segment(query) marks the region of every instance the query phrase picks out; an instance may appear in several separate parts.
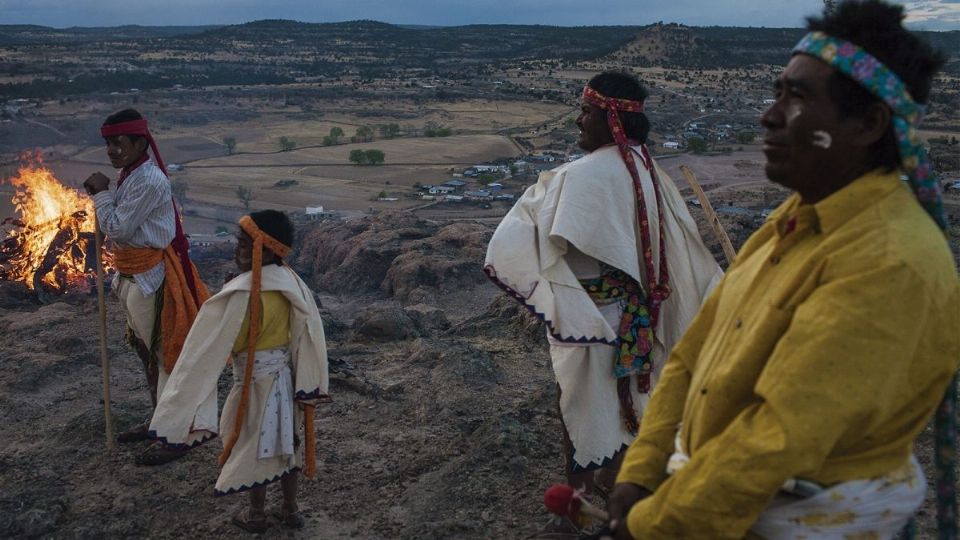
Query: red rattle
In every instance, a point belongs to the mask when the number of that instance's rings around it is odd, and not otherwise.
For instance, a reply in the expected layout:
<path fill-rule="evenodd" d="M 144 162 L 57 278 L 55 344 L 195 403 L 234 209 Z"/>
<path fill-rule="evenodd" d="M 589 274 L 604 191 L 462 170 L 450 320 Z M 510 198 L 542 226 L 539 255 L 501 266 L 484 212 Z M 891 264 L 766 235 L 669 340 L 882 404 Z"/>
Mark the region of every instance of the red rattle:
<path fill-rule="evenodd" d="M 582 498 L 582 492 L 564 484 L 555 484 L 546 490 L 544 494 L 544 503 L 548 511 L 556 515 L 569 518 L 581 523 L 586 518 L 596 518 L 602 521 L 608 521 L 609 516 L 606 511 L 591 504 Z"/>

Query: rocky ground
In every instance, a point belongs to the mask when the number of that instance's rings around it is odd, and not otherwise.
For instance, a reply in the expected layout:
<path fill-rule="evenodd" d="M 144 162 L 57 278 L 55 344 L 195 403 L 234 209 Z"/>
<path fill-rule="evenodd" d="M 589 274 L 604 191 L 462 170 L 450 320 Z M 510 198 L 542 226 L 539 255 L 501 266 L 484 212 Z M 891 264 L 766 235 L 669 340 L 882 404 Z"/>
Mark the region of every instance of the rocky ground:
<path fill-rule="evenodd" d="M 524 538 L 548 520 L 541 501 L 544 488 L 563 479 L 555 387 L 541 327 L 481 276 L 480 266 L 491 225 L 464 222 L 445 224 L 421 220 L 409 214 L 388 214 L 347 223 L 325 223 L 303 228 L 293 266 L 318 290 L 327 331 L 333 402 L 317 410 L 318 476 L 301 485 L 301 503 L 307 518 L 307 529 L 295 534 L 275 526 L 265 536 L 269 538 Z M 96 297 L 75 292 L 43 306 L 23 285 L 0 282 L 0 517 L 0 537 L 101 538 L 138 537 L 163 538 L 233 538 L 241 533 L 227 522 L 247 502 L 244 494 L 215 499 L 213 491 L 219 442 L 204 445 L 177 462 L 152 468 L 133 465 L 133 458 L 146 444 L 119 445 L 112 453 L 105 450 Z M 115 300 L 107 302 L 113 419 L 120 430 L 148 418 L 150 405 L 139 361 L 122 341 L 123 320 Z M 206 280 L 217 289 L 232 266 L 227 252 L 215 252 L 196 257 Z M 931 472 L 930 433 L 925 432 L 918 448 L 922 463 Z M 921 517 L 924 537 L 930 537 L 933 510 L 928 506 Z M 278 488 L 271 488 L 268 506 L 279 506 Z M 229 386 L 229 367 L 220 381 L 223 391 Z"/>

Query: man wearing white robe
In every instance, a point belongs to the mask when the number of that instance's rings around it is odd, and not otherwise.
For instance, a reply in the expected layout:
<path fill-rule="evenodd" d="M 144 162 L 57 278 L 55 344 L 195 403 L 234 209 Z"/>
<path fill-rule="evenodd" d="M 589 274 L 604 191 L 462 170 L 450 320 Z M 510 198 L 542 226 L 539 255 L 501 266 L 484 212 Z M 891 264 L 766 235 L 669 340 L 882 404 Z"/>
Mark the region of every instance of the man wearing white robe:
<path fill-rule="evenodd" d="M 568 479 L 573 486 L 592 491 L 595 471 L 603 466 L 615 475 L 619 454 L 635 438 L 621 417 L 614 366 L 624 305 L 622 301 L 594 301 L 580 281 L 600 277 L 604 268 L 618 269 L 640 284 L 646 296 L 664 276 L 649 276 L 642 249 L 649 246 L 654 264 L 660 268 L 664 256 L 671 292 L 660 307 L 661 314 L 653 330 L 651 383 L 655 383 L 664 359 L 723 273 L 700 238 L 697 228 L 672 180 L 652 160 L 643 145 L 650 124 L 642 113 L 619 112 L 628 143 L 618 146 L 605 109 L 585 102 L 576 122 L 581 131 L 578 143 L 588 153 L 585 157 L 540 175 L 537 184 L 529 188 L 499 225 L 489 245 L 485 265 L 488 276 L 545 322 L 550 343 L 550 354 L 560 393 L 559 404 L 565 435 Z M 635 78 L 625 74 L 607 72 L 594 77 L 587 86 L 597 92 L 641 104 L 647 93 Z M 638 192 L 621 152 L 632 152 L 649 223 L 657 234 L 648 234 L 651 244 L 645 247 L 638 218 Z M 641 416 L 649 395 L 630 383 L 631 400 L 637 419 Z"/>

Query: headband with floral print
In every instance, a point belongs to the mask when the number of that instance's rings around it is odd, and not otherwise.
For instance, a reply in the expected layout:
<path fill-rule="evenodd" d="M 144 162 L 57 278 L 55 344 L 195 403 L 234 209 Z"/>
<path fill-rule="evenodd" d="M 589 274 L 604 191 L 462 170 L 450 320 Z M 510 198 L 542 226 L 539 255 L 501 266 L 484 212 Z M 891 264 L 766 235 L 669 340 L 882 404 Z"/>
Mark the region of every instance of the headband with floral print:
<path fill-rule="evenodd" d="M 807 54 L 823 61 L 854 80 L 888 105 L 893 113 L 892 119 L 903 169 L 907 174 L 910 186 L 916 198 L 942 230 L 947 228 L 941 192 L 941 186 L 932 169 L 917 130 L 922 120 L 925 110 L 924 106 L 915 102 L 901 79 L 885 65 L 856 44 L 830 36 L 822 32 L 816 31 L 806 34 L 794 48 L 792 52 Z"/>

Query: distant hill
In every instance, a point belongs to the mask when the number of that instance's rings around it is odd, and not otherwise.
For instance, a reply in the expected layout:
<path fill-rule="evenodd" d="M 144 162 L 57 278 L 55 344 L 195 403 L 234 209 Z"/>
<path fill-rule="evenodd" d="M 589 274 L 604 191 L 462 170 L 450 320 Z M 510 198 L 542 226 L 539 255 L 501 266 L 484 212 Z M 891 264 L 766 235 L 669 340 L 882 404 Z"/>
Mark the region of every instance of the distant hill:
<path fill-rule="evenodd" d="M 782 65 L 804 30 L 784 28 L 690 27 L 679 25 L 564 27 L 528 25 L 473 25 L 453 27 L 400 26 L 367 20 L 332 23 L 306 23 L 284 20 L 264 20 L 231 26 L 78 28 L 59 29 L 27 25 L 0 26 L 0 71 L 31 81 L 0 85 L 0 97 L 51 97 L 95 92 L 194 86 L 309 83 L 332 78 L 352 77 L 365 81 L 438 77 L 461 82 L 495 78 L 506 69 L 525 68 L 533 64 L 556 68 L 576 68 L 577 62 L 597 60 L 626 67 L 728 68 L 759 64 Z M 948 72 L 960 74 L 960 31 L 921 34 L 951 56 Z"/>
<path fill-rule="evenodd" d="M 34 25 L 0 25 L 0 45 L 21 45 L 78 43 L 94 41 L 164 38 L 201 33 L 221 26 L 218 25 L 196 26 L 164 26 L 156 27 L 148 26 L 130 25 L 114 27 L 74 27 L 63 29 Z"/>
<path fill-rule="evenodd" d="M 517 25 L 474 25 L 451 27 L 418 27 L 400 26 L 366 20 L 335 23 L 304 23 L 282 20 L 264 20 L 233 26 L 223 27 L 179 40 L 215 46 L 231 41 L 242 40 L 269 47 L 280 45 L 288 50 L 309 49 L 316 47 L 343 55 L 377 53 L 372 63 L 400 62 L 404 65 L 417 65 L 446 59 L 471 60 L 552 58 L 569 59 L 587 59 L 610 53 L 631 40 L 642 27 L 624 26 L 564 27 Z"/>
<path fill-rule="evenodd" d="M 799 28 L 690 27 L 675 24 L 655 24 L 639 30 L 635 39 L 607 57 L 627 65 L 646 67 L 655 66 L 678 68 L 733 68 L 756 64 L 778 65 L 785 63 L 791 49 L 807 31 Z M 917 32 L 925 39 L 949 56 L 948 72 L 960 73 L 960 31 L 944 32 Z"/>

